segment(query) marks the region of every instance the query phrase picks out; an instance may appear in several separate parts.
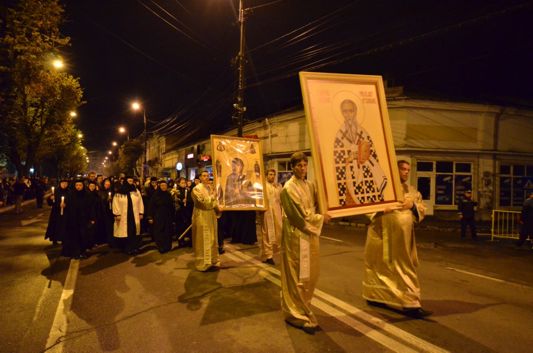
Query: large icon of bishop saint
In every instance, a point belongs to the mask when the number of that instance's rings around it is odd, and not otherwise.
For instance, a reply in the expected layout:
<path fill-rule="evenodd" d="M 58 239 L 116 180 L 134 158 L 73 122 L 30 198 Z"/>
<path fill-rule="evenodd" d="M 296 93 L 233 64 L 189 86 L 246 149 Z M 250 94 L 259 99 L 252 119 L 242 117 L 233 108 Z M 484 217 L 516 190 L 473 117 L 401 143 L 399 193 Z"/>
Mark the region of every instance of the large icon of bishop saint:
<path fill-rule="evenodd" d="M 334 152 L 335 168 L 339 201 L 341 206 L 354 206 L 362 204 L 379 202 L 384 200 L 383 192 L 387 184 L 387 178 L 379 163 L 379 161 L 372 138 L 364 128 L 358 124 L 357 117 L 358 108 L 355 102 L 350 99 L 346 99 L 341 102 L 340 107 L 344 121 L 336 135 L 334 143 Z"/>

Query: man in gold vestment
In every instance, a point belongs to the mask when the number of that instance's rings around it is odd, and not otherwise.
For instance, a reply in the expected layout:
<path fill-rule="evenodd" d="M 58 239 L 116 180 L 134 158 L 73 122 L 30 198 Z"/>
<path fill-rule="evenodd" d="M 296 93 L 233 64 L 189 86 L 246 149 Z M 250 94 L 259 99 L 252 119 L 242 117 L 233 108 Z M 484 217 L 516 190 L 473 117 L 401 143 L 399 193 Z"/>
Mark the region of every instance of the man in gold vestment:
<path fill-rule="evenodd" d="M 419 222 L 424 218 L 425 210 L 420 193 L 412 186 L 407 183 L 411 166 L 407 161 L 399 160 L 398 164 L 404 197 L 404 201 L 398 206 L 373 215 L 371 223 L 368 228 L 365 252 L 365 274 L 363 284 L 363 296 L 367 301 L 369 305 L 384 306 L 400 310 L 406 315 L 417 318 L 424 318 L 432 313 L 421 308 L 420 289 L 417 273 L 418 259 L 414 231 L 414 223 Z"/>
<path fill-rule="evenodd" d="M 265 211 L 257 211 L 258 227 L 258 233 L 261 234 L 261 249 L 263 262 L 273 265 L 275 265 L 273 258 L 274 253 L 278 251 L 281 243 L 282 221 L 282 212 L 280 196 L 281 190 L 281 186 L 275 182 L 276 172 L 274 169 L 270 169 L 267 173 L 266 191 L 268 203 L 268 209 Z"/>
<path fill-rule="evenodd" d="M 319 238 L 323 223 L 328 223 L 331 217 L 327 214 L 322 215 L 316 213 L 317 203 L 316 191 L 313 184 L 306 180 L 307 168 L 307 158 L 304 153 L 298 152 L 291 156 L 290 163 L 294 174 L 286 183 L 281 193 L 281 200 L 284 213 L 281 246 L 281 306 L 287 323 L 303 330 L 307 333 L 312 334 L 317 330 L 318 326 L 316 318 L 311 310 L 310 304 L 319 274 Z"/>
<path fill-rule="evenodd" d="M 212 271 L 217 270 L 220 264 L 219 260 L 217 236 L 217 221 L 216 214 L 219 210 L 216 196 L 209 182 L 209 173 L 203 170 L 200 175 L 200 184 L 196 185 L 192 190 L 192 198 L 194 203 L 194 207 L 192 219 L 193 247 L 195 256 L 195 266 L 198 271 Z"/>

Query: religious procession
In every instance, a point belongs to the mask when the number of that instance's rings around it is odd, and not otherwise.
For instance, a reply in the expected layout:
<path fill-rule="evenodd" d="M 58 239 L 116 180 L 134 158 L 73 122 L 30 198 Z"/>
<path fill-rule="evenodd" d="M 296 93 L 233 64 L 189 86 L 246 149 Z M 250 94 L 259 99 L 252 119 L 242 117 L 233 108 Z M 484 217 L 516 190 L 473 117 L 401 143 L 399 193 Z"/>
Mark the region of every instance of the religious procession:
<path fill-rule="evenodd" d="M 262 262 L 275 266 L 274 255 L 281 256 L 281 307 L 287 323 L 312 335 L 320 326 L 310 307 L 319 272 L 319 239 L 323 226 L 332 219 L 329 213 L 320 214 L 316 187 L 313 182 L 307 180 L 308 157 L 302 151 L 291 155 L 292 177 L 282 186 L 276 183 L 276 170 L 266 170 L 265 197 L 269 207 L 264 211 L 225 211 L 224 201 L 220 202 L 212 176 L 207 170 L 201 170 L 198 177 L 193 181 L 180 178 L 176 181 L 149 177 L 143 182 L 138 178 L 124 175 L 106 178 L 91 171 L 85 179 L 60 179 L 57 186 L 52 186 L 47 201 L 51 209 L 45 238 L 61 248 L 61 256 L 79 260 L 88 259 L 92 250 L 104 246 L 134 256 L 144 252 L 143 248 L 152 241 L 161 254 L 171 251 L 176 241 L 176 248 L 193 246 L 196 270 L 202 272 L 220 271 L 221 266 L 220 255 L 224 253 L 224 241 L 229 235 L 231 243 L 253 244 L 260 240 Z M 415 318 L 424 318 L 432 313 L 421 308 L 420 289 L 416 273 L 416 247 L 412 238 L 414 222 L 424 218 L 424 207 L 419 193 L 407 183 L 410 167 L 408 161 L 398 161 L 405 199 L 402 204 L 371 216 L 366 249 L 366 265 L 363 296 L 370 305 L 388 307 Z M 250 191 L 241 183 L 232 189 L 233 197 L 242 197 Z M 381 255 L 386 251 L 392 254 L 388 260 L 399 264 L 390 268 Z M 384 239 L 384 233 L 392 237 L 391 251 Z"/>

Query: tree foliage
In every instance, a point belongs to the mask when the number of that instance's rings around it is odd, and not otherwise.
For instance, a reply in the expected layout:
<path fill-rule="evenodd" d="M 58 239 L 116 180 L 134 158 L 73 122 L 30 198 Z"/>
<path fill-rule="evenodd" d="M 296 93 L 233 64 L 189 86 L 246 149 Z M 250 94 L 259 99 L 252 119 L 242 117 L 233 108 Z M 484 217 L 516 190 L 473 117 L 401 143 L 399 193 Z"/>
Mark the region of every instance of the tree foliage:
<path fill-rule="evenodd" d="M 142 155 L 144 151 L 144 147 L 142 142 L 137 139 L 131 139 L 133 140 L 126 141 L 121 147 L 119 151 L 118 165 L 119 165 L 120 172 L 131 175 L 139 175 L 136 167 L 137 161 Z"/>
<path fill-rule="evenodd" d="M 1 55 L 0 70 L 2 81 L 0 92 L 0 133 L 6 142 L 4 153 L 15 166 L 19 174 L 27 174 L 28 169 L 46 159 L 55 158 L 54 154 L 63 151 L 69 152 L 58 159 L 64 159 L 70 155 L 80 153 L 69 149 L 73 145 L 72 133 L 75 129 L 75 120 L 68 114 L 81 104 L 82 90 L 77 79 L 67 73 L 54 70 L 51 64 L 52 59 L 58 56 L 59 50 L 69 44 L 69 38 L 61 35 L 59 28 L 62 20 L 63 10 L 58 0 L 20 0 L 8 9 L 3 17 L 2 28 L 5 35 L 0 40 Z"/>

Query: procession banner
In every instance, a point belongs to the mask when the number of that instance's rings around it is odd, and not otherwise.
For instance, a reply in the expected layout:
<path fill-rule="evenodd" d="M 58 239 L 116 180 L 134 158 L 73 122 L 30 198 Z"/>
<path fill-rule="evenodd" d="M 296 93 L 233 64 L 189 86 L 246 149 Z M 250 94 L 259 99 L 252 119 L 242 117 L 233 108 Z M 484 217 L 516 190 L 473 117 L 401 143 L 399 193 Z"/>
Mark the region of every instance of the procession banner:
<path fill-rule="evenodd" d="M 264 189 L 265 182 L 264 167 L 262 153 L 261 144 L 259 139 L 237 137 L 216 135 L 211 135 L 211 143 L 213 154 L 213 166 L 214 182 L 217 194 L 218 203 L 223 207 L 224 211 L 247 210 L 263 211 L 267 209 L 266 195 Z"/>
<path fill-rule="evenodd" d="M 327 212 L 333 217 L 341 217 L 382 211 L 388 207 L 394 208 L 402 198 L 401 188 L 383 84 L 381 76 L 321 73 L 311 72 L 299 72 L 307 124 L 309 131 L 318 190 L 320 210 L 323 213 Z"/>

